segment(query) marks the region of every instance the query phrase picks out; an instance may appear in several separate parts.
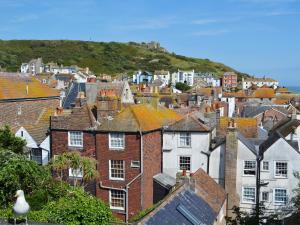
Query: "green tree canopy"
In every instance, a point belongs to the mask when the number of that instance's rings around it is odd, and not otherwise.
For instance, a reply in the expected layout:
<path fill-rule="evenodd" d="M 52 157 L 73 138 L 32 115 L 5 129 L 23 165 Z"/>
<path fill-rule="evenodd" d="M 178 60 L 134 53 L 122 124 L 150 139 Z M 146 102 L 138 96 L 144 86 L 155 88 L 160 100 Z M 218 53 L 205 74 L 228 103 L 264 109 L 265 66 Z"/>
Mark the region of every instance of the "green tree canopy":
<path fill-rule="evenodd" d="M 15 136 L 11 131 L 8 125 L 3 128 L 0 128 L 0 150 L 2 149 L 11 151 L 18 154 L 23 154 L 25 145 L 26 145 L 26 141 L 18 137 L 15 137 Z"/>
<path fill-rule="evenodd" d="M 191 87 L 184 83 L 178 82 L 178 84 L 177 82 L 175 86 L 176 88 L 176 89 L 180 90 L 184 92 L 184 91 L 188 91 Z"/>

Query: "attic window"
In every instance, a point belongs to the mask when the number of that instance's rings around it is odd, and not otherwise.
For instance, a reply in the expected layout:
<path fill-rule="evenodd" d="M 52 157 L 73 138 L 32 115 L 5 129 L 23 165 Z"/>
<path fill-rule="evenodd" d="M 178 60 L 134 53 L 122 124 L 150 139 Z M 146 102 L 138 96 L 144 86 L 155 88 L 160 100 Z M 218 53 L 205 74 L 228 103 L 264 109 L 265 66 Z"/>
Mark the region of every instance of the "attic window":
<path fill-rule="evenodd" d="M 180 204 L 179 204 L 176 209 L 179 212 L 192 224 L 194 225 L 198 225 L 201 224 L 201 221 L 198 220 L 195 215 L 192 214 L 184 205 Z"/>
<path fill-rule="evenodd" d="M 17 111 L 17 115 L 21 115 L 22 113 L 22 107 L 20 106 L 18 106 Z"/>

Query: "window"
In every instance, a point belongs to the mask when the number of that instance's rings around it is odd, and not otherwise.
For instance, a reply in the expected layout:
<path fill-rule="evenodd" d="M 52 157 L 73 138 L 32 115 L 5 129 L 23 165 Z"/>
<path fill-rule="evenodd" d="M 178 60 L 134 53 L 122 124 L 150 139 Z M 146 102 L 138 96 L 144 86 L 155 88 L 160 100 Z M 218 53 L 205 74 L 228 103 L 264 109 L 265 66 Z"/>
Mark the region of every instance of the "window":
<path fill-rule="evenodd" d="M 243 196 L 242 198 L 244 203 L 255 203 L 255 188 L 253 187 L 243 187 Z"/>
<path fill-rule="evenodd" d="M 187 156 L 180 156 L 179 161 L 179 166 L 180 170 L 184 170 L 189 171 L 191 170 L 191 157 Z"/>
<path fill-rule="evenodd" d="M 269 162 L 267 161 L 263 161 L 262 166 L 262 171 L 269 171 Z"/>
<path fill-rule="evenodd" d="M 67 134 L 69 134 L 69 141 L 68 145 L 70 146 L 79 147 L 83 147 L 83 133 L 79 131 L 71 131 Z"/>
<path fill-rule="evenodd" d="M 124 180 L 124 161 L 122 160 L 110 160 L 109 163 L 109 167 L 110 167 L 109 171 L 109 175 L 111 180 Z"/>
<path fill-rule="evenodd" d="M 124 149 L 125 143 L 124 138 L 125 140 L 125 136 L 124 133 L 110 133 L 109 136 L 109 148 L 112 149 Z"/>
<path fill-rule="evenodd" d="M 269 192 L 262 192 L 262 201 L 268 202 L 269 200 Z"/>
<path fill-rule="evenodd" d="M 284 206 L 287 202 L 287 190 L 285 189 L 278 189 L 280 188 L 274 190 L 274 200 L 275 204 L 284 204 Z"/>
<path fill-rule="evenodd" d="M 256 173 L 256 161 L 252 160 L 254 161 L 244 161 L 244 169 L 243 171 L 244 175 L 250 176 L 254 176 Z"/>
<path fill-rule="evenodd" d="M 31 160 L 32 160 L 36 162 L 40 165 L 42 164 L 42 150 L 39 148 L 32 148 L 30 154 L 30 156 Z"/>
<path fill-rule="evenodd" d="M 287 162 L 275 162 L 275 177 L 278 178 L 287 178 L 288 174 L 288 167 Z"/>
<path fill-rule="evenodd" d="M 74 178 L 83 178 L 83 172 L 82 168 L 75 169 L 71 168 L 69 168 L 69 177 Z"/>
<path fill-rule="evenodd" d="M 18 106 L 17 111 L 17 115 L 21 115 L 22 113 L 22 107 L 20 106 Z"/>
<path fill-rule="evenodd" d="M 131 163 L 131 167 L 134 168 L 139 168 L 140 166 L 140 161 L 136 161 L 132 160 Z"/>
<path fill-rule="evenodd" d="M 109 200 L 110 204 L 110 208 L 113 209 L 120 210 L 124 210 L 125 208 L 125 195 L 124 191 L 120 190 L 110 190 L 110 198 Z"/>
<path fill-rule="evenodd" d="M 190 147 L 191 145 L 191 134 L 189 133 L 180 133 L 180 144 L 179 142 L 180 147 Z"/>

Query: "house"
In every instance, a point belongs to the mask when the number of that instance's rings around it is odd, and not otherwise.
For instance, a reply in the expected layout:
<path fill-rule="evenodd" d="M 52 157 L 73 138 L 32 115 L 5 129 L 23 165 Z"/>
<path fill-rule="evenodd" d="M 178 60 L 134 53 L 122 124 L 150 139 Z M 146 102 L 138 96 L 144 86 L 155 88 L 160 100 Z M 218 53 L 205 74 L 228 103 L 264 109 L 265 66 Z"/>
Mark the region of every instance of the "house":
<path fill-rule="evenodd" d="M 193 70 L 189 71 L 185 71 L 181 70 L 178 69 L 178 71 L 172 74 L 172 84 L 174 85 L 179 82 L 187 84 L 189 86 L 193 86 L 194 82 L 195 71 Z"/>
<path fill-rule="evenodd" d="M 212 74 L 206 74 L 208 75 L 204 75 L 200 77 L 206 82 L 208 86 L 213 87 L 219 87 L 221 86 L 221 82 L 219 78 L 217 78 Z"/>
<path fill-rule="evenodd" d="M 222 75 L 224 76 L 221 78 L 222 87 L 226 89 L 236 88 L 238 84 L 237 79 L 237 74 L 233 72 L 226 72 Z"/>
<path fill-rule="evenodd" d="M 109 90 L 113 90 L 116 95 L 120 100 L 121 104 L 130 104 L 134 103 L 134 99 L 129 85 L 127 81 L 116 81 L 114 82 L 89 82 L 85 84 L 85 92 L 87 99 L 87 103 L 90 104 L 95 103 L 97 99 L 97 94 L 103 91 Z"/>
<path fill-rule="evenodd" d="M 14 73 L 0 73 L 0 126 L 8 125 L 13 128 L 13 127 L 17 127 L 34 124 L 42 113 L 44 111 L 50 108 L 55 109 L 60 106 L 60 96 L 57 90 L 50 88 L 33 77 L 22 74 Z"/>
<path fill-rule="evenodd" d="M 38 59 L 33 59 L 31 60 L 27 63 L 22 63 L 21 67 L 20 69 L 21 73 L 28 73 L 34 75 L 44 72 L 44 67 L 43 63 L 42 58 L 36 58 Z"/>
<path fill-rule="evenodd" d="M 50 141 L 49 132 L 50 120 L 50 116 L 54 116 L 55 110 L 50 108 L 49 109 L 43 110 L 40 115 L 37 119 L 37 121 L 30 125 L 26 125 L 22 126 L 15 132 L 15 136 L 22 138 L 26 141 L 26 146 L 28 155 L 30 159 L 36 162 L 41 165 L 47 165 L 49 161 L 50 157 Z"/>
<path fill-rule="evenodd" d="M 180 120 L 168 126 L 165 126 L 163 130 L 163 173 L 175 178 L 178 172 L 186 171 L 188 173 L 192 173 L 196 172 L 200 167 L 206 171 L 207 171 L 207 154 L 209 153 L 210 137 L 210 130 L 207 126 L 202 123 L 193 115 L 188 114 Z"/>
<path fill-rule="evenodd" d="M 265 78 L 267 77 L 260 78 L 256 78 L 252 77 L 254 78 L 242 78 L 242 88 L 243 90 L 247 90 L 248 89 L 254 85 L 260 87 L 264 86 L 273 87 L 275 90 L 278 87 L 279 83 L 278 81 L 271 78 Z"/>
<path fill-rule="evenodd" d="M 168 86 L 171 81 L 171 76 L 169 71 L 161 70 L 156 70 L 154 73 L 153 78 L 154 82 L 155 80 L 159 80 L 163 82 L 162 83 L 161 87 L 165 87 Z"/>
<path fill-rule="evenodd" d="M 119 98 L 113 90 L 101 90 L 98 94 L 95 106 L 91 107 L 83 101 L 74 107 L 72 113 L 68 115 L 59 115 L 56 117 L 51 117 L 51 143 L 52 157 L 66 151 L 78 151 L 83 155 L 92 157 L 97 159 L 100 176 L 96 183 L 95 194 L 109 205 L 115 215 L 126 222 L 140 211 L 152 206 L 154 200 L 153 191 L 153 177 L 162 172 L 162 140 L 161 131 L 162 127 L 181 119 L 181 116 L 169 109 L 159 106 L 155 107 L 143 104 L 137 105 L 133 105 L 123 108 Z"/>
<path fill-rule="evenodd" d="M 294 195 L 293 191 L 298 185 L 298 179 L 293 174 L 300 171 L 300 164 L 299 166 L 300 154 L 299 147 L 300 121 L 293 117 L 285 119 L 278 124 L 271 130 L 268 137 L 262 138 L 247 138 L 237 131 L 234 121 L 230 123 L 226 137 L 226 141 L 214 148 L 210 157 L 211 165 L 209 175 L 217 179 L 220 184 L 224 184 L 225 189 L 228 194 L 228 210 L 234 206 L 238 206 L 245 211 L 249 212 L 255 208 L 257 198 L 263 203 L 268 213 L 282 213 L 281 217 L 284 217 L 284 211 L 292 209 L 291 199 Z M 259 172 L 259 181 L 262 185 L 260 189 L 260 196 L 256 196 L 256 180 Z M 229 210 L 227 215 L 232 216 Z"/>
<path fill-rule="evenodd" d="M 153 78 L 153 74 L 147 71 L 142 71 L 141 70 L 137 71 L 133 76 L 133 80 L 132 78 L 133 83 L 138 84 L 144 83 L 148 84 L 148 83 L 152 82 Z"/>
<path fill-rule="evenodd" d="M 155 225 L 159 224 L 161 225 L 178 224 L 193 225 L 197 224 L 214 225 L 225 225 L 226 223 L 225 219 L 226 213 L 226 194 L 224 189 L 219 185 L 201 169 L 200 169 L 191 176 L 181 177 L 182 183 L 172 192 L 154 209 L 143 217 L 137 224 L 140 225 Z"/>

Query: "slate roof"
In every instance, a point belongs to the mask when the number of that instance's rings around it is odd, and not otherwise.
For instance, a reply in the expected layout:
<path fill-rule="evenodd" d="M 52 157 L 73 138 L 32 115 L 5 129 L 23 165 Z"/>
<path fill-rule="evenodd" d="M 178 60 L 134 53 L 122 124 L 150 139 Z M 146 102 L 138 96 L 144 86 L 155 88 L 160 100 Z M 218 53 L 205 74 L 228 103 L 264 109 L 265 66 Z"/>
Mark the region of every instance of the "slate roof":
<path fill-rule="evenodd" d="M 66 74 L 58 73 L 60 74 L 55 74 L 55 79 L 58 80 L 66 82 L 70 82 L 72 79 L 73 81 L 74 75 L 70 74 Z"/>
<path fill-rule="evenodd" d="M 68 109 L 74 107 L 75 101 L 77 97 L 79 92 L 85 92 L 86 90 L 86 88 L 85 83 L 81 83 L 73 82 L 68 90 L 68 93 L 67 91 L 66 96 L 63 101 L 63 108 Z"/>
<path fill-rule="evenodd" d="M 169 190 L 176 185 L 176 179 L 164 173 L 160 173 L 158 174 L 154 176 L 153 175 L 153 180 L 160 184 L 162 186 Z"/>
<path fill-rule="evenodd" d="M 288 111 L 284 107 L 266 106 L 248 106 L 244 108 L 243 112 L 243 116 L 246 117 L 255 117 L 262 113 L 263 113 L 268 110 L 275 110 L 281 112 L 283 114 L 288 115 Z"/>
<path fill-rule="evenodd" d="M 153 215 L 151 215 L 137 224 L 150 225 L 181 225 L 185 224 L 186 225 L 203 224 L 208 225 L 212 225 L 217 215 L 209 205 L 200 197 L 194 192 L 188 188 L 184 187 L 180 188 L 156 210 L 153 213 Z"/>
<path fill-rule="evenodd" d="M 270 133 L 278 132 L 284 137 L 285 137 L 292 132 L 299 126 L 300 126 L 300 120 L 294 119 L 290 117 L 286 117 L 288 118 L 283 119 L 276 124 L 270 131 Z"/>
<path fill-rule="evenodd" d="M 200 122 L 195 116 L 189 114 L 185 116 L 185 117 L 178 121 L 170 125 L 163 130 L 168 131 L 175 132 L 173 131 L 199 132 L 209 132 L 210 130 L 207 126 Z"/>
<path fill-rule="evenodd" d="M 58 97 L 60 96 L 58 91 L 47 86 L 47 85 L 43 84 L 39 81 L 33 77 L 22 75 L 17 75 L 19 74 L 8 76 L 10 75 L 3 75 L 2 76 L 0 72 L 0 100 L 18 99 L 25 98 L 37 98 L 54 97 Z M 28 92 L 27 94 L 27 90 L 28 88 Z"/>

